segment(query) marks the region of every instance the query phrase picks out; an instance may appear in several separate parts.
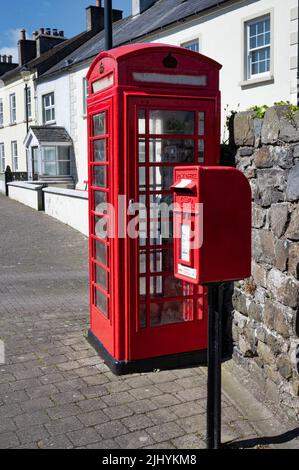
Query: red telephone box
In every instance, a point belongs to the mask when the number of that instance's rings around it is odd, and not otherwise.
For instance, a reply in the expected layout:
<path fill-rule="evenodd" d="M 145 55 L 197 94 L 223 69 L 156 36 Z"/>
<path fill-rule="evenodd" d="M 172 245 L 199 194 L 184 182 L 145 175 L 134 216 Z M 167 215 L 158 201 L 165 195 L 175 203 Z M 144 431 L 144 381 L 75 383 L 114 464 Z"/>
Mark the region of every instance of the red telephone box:
<path fill-rule="evenodd" d="M 219 158 L 220 122 L 219 64 L 208 58 L 187 49 L 158 44 L 139 44 L 120 47 L 100 54 L 93 62 L 87 76 L 89 84 L 88 109 L 89 171 L 90 268 L 91 314 L 90 340 L 114 372 L 119 374 L 135 371 L 199 363 L 206 356 L 207 340 L 207 301 L 205 289 L 176 279 L 173 273 L 173 251 L 172 214 L 164 215 L 161 208 L 173 202 L 172 189 L 174 167 L 181 165 L 217 165 Z M 137 213 L 140 234 L 136 237 L 129 236 L 127 227 L 134 222 Z M 113 206 L 113 210 L 103 210 L 103 202 Z M 164 234 L 162 228 L 168 222 L 169 234 Z M 136 203 L 140 203 L 144 209 L 135 212 Z M 104 226 L 109 229 L 107 235 L 99 228 Z"/>

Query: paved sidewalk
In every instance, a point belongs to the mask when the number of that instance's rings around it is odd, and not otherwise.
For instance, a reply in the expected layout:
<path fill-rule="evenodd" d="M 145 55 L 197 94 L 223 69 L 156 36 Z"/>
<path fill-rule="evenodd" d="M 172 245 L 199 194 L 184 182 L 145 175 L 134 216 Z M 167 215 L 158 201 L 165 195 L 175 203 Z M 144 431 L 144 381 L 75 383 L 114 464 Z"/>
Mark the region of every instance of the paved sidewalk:
<path fill-rule="evenodd" d="M 122 448 L 203 448 L 206 423 L 206 368 L 195 368 L 115 377 L 84 339 L 88 328 L 88 290 L 87 241 L 81 234 L 45 215 L 0 196 L 0 337 L 6 344 L 6 364 L 0 367 L 0 448 Z M 228 369 L 224 379 L 222 442 L 233 441 L 241 446 L 271 446 L 271 439 L 265 444 L 256 438 L 263 437 L 264 430 L 259 421 L 268 420 L 270 437 L 275 418 L 252 400 L 247 391 L 246 400 L 237 400 L 243 393 L 230 378 Z M 256 411 L 254 420 L 249 422 L 246 410 L 248 400 Z M 298 446 L 298 440 L 293 440 L 288 446 Z"/>

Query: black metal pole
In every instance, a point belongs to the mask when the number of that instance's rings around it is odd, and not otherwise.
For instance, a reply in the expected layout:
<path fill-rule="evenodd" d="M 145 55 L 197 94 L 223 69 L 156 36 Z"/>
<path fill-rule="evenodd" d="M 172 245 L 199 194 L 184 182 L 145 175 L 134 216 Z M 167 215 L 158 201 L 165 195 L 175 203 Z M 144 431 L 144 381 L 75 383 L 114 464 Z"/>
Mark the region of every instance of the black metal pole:
<path fill-rule="evenodd" d="M 208 386 L 207 409 L 207 449 L 219 449 L 221 445 L 221 368 L 222 346 L 221 342 L 222 330 L 222 315 L 223 293 L 223 287 L 218 284 L 212 284 L 208 286 Z"/>
<path fill-rule="evenodd" d="M 26 82 L 25 87 L 25 104 L 26 122 L 26 135 L 28 134 L 29 128 L 29 118 L 28 101 L 28 85 Z"/>
<path fill-rule="evenodd" d="M 297 4 L 298 9 L 297 18 L 297 55 L 297 106 L 299 106 L 299 0 L 298 1 L 298 6 Z"/>
<path fill-rule="evenodd" d="M 104 15 L 105 35 L 105 50 L 109 50 L 113 48 L 113 44 L 112 25 L 112 0 L 105 0 L 104 9 Z"/>

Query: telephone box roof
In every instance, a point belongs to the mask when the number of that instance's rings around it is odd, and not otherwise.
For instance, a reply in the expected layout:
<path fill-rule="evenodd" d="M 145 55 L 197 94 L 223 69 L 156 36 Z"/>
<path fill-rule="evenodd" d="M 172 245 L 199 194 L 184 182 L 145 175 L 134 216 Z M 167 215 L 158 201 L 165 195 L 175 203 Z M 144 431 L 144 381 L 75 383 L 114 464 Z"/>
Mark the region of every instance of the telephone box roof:
<path fill-rule="evenodd" d="M 152 52 L 156 51 L 168 53 L 170 52 L 183 56 L 181 55 L 189 56 L 194 58 L 195 57 L 208 64 L 212 67 L 218 70 L 222 69 L 222 65 L 210 58 L 196 52 L 181 47 L 158 43 L 141 43 L 133 44 L 121 46 L 115 48 L 108 51 L 104 51 L 99 54 L 94 60 L 91 65 L 87 75 L 88 81 L 97 64 L 103 59 L 107 57 L 113 59 L 117 62 L 119 62 L 123 59 L 129 56 L 150 54 Z"/>

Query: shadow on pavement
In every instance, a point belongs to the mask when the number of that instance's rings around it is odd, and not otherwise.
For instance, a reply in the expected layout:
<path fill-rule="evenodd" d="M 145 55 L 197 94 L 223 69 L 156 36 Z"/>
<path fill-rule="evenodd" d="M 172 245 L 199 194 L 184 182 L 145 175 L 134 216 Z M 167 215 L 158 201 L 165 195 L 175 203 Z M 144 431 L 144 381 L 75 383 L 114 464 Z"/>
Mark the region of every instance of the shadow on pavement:
<path fill-rule="evenodd" d="M 259 446 L 275 444 L 281 444 L 289 442 L 299 437 L 299 427 L 292 430 L 279 435 L 273 436 L 256 438 L 248 439 L 236 442 L 226 443 L 226 447 L 235 449 L 242 448 L 242 449 L 247 448 L 251 448 Z"/>

